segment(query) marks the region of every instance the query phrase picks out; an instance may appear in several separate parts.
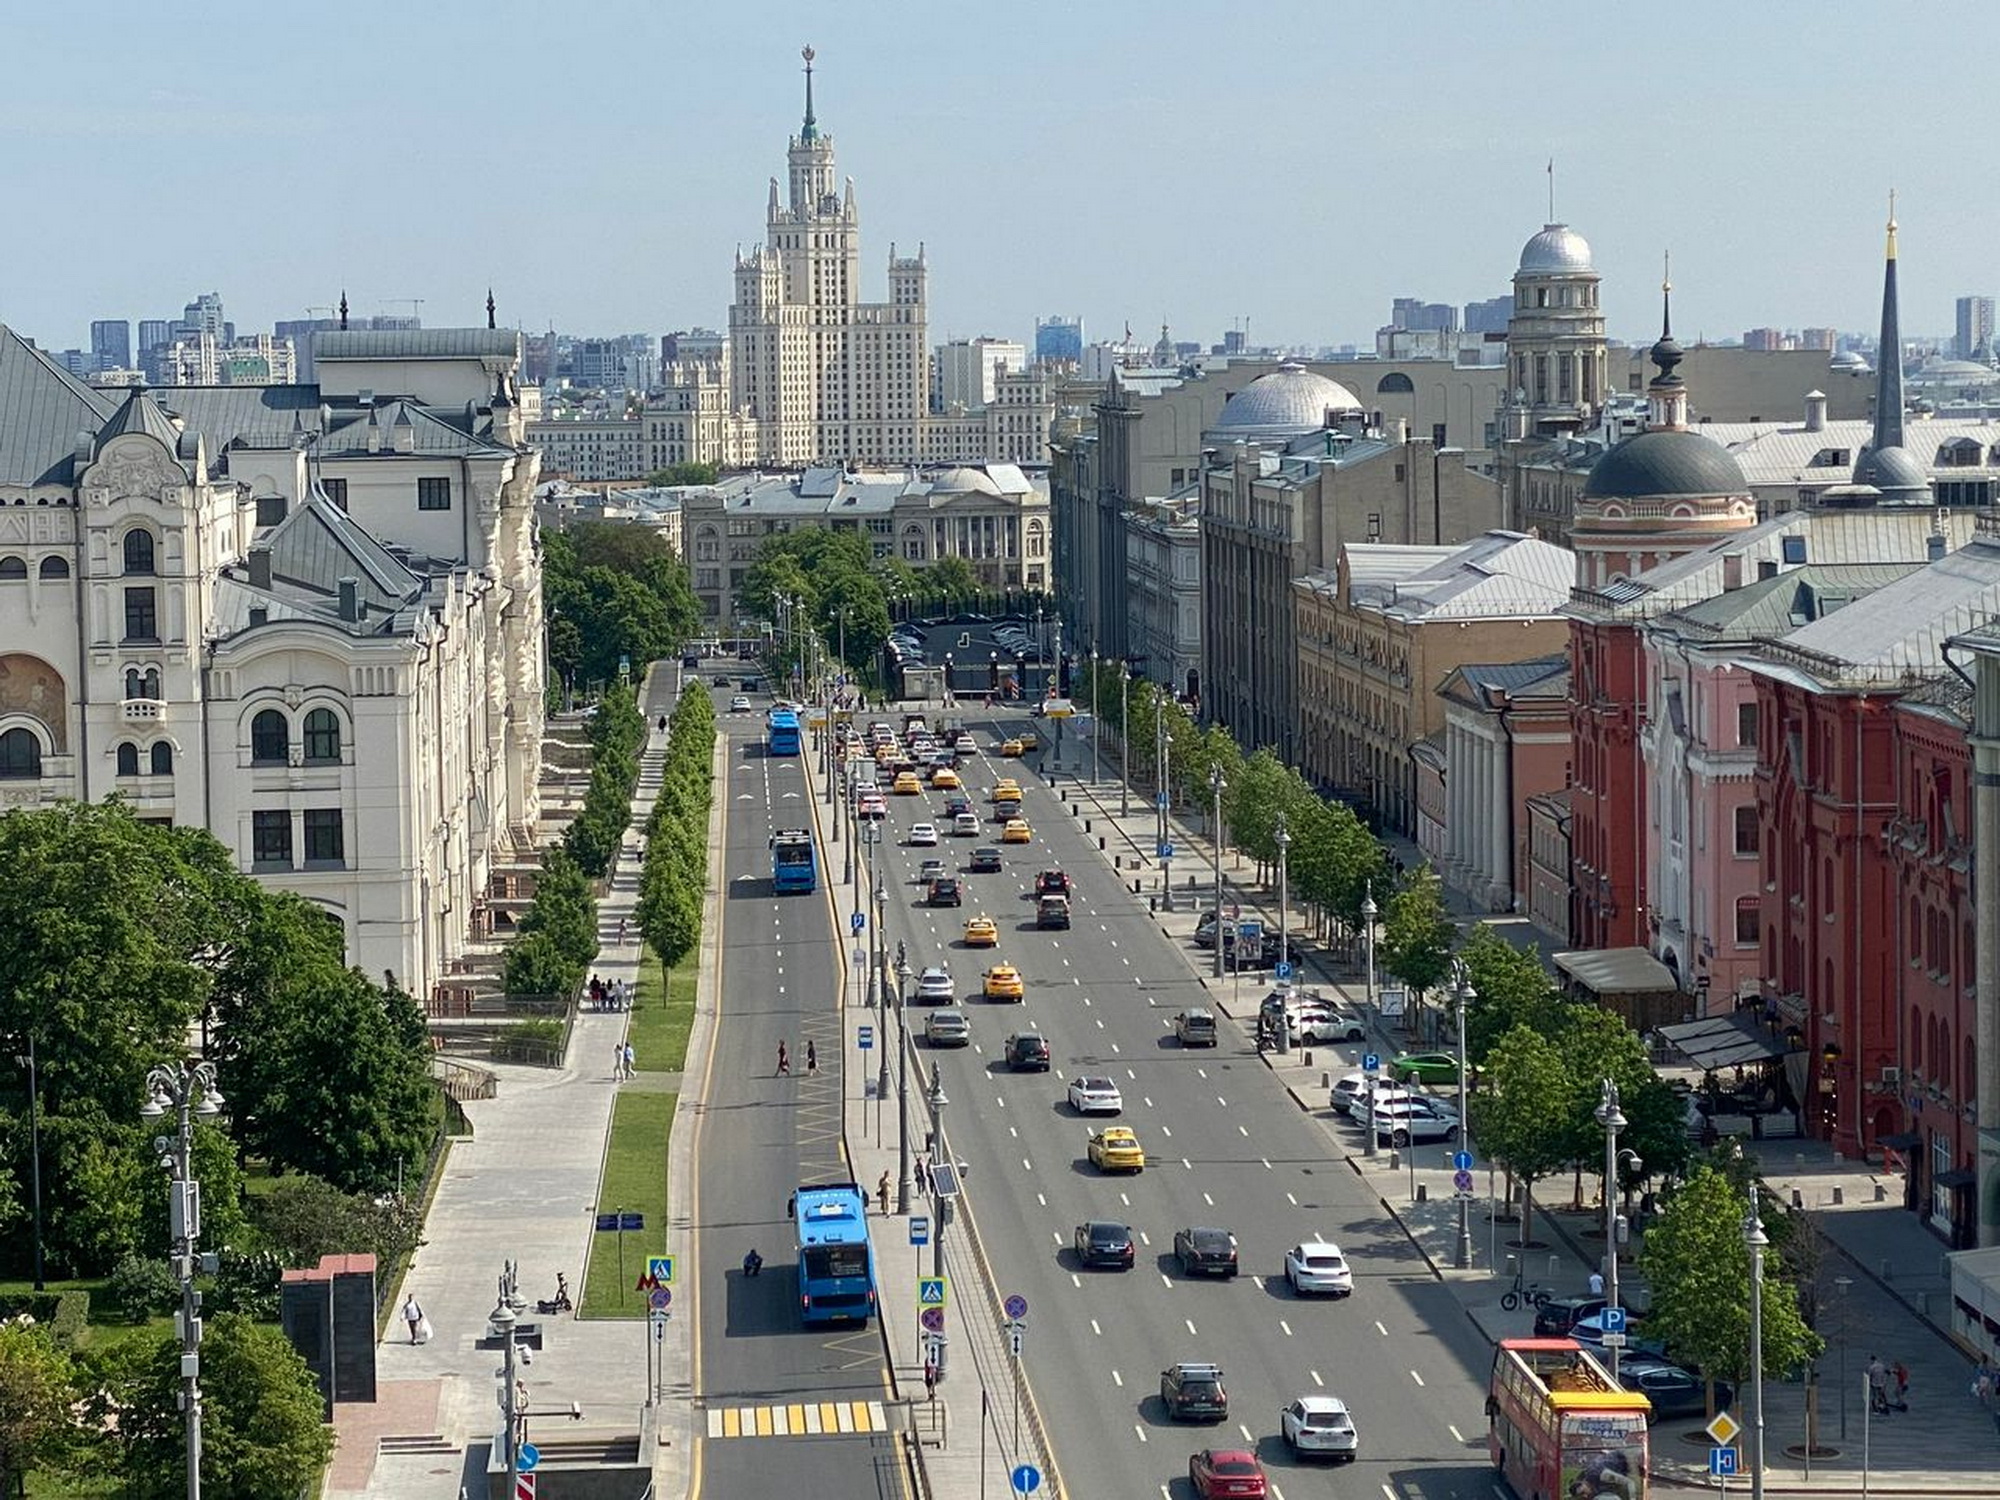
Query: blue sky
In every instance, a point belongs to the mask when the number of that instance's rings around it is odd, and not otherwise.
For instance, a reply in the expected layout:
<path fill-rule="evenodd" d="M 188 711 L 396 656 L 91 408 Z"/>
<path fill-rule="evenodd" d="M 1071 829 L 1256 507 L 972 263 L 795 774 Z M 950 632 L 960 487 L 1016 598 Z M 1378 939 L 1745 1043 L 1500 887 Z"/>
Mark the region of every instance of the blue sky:
<path fill-rule="evenodd" d="M 2000 6 L 1974 5 L 1428 3 L 1327 0 L 1012 0 L 989 4 L 676 0 L 351 1 L 327 11 L 225 0 L 187 7 L 37 5 L 8 18 L 11 101 L 0 121 L 0 199 L 8 225 L 0 318 L 54 348 L 86 343 L 90 318 L 172 316 L 196 292 L 215 289 L 246 331 L 349 294 L 356 312 L 420 310 L 427 324 L 476 322 L 490 281 L 505 321 L 577 332 L 663 331 L 726 320 L 732 250 L 760 239 L 766 190 L 800 114 L 799 46 L 816 46 L 818 115 L 860 197 L 865 296 L 882 297 L 888 247 L 928 246 L 935 336 L 1030 336 L 1036 315 L 1083 314 L 1090 338 L 1159 331 L 1210 342 L 1243 318 L 1256 341 L 1367 343 L 1397 294 L 1459 303 L 1504 292 L 1522 242 L 1542 224 L 1553 155 L 1558 212 L 1593 244 L 1614 336 L 1651 338 L 1662 249 L 1673 250 L 1677 334 L 1732 338 L 1751 325 L 1874 327 L 1887 190 L 1899 189 L 1905 332 L 1949 333 L 1954 295 L 2000 291 L 2000 197 L 1991 192 L 1977 67 L 2000 40 Z"/>

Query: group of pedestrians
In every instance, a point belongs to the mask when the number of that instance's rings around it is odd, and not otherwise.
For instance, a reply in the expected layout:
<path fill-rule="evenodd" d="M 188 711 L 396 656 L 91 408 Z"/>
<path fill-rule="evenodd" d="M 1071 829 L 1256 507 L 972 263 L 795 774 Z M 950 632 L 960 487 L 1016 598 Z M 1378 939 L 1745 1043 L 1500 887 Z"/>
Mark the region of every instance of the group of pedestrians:
<path fill-rule="evenodd" d="M 1909 1369 L 1900 1359 L 1886 1365 L 1879 1354 L 1871 1354 L 1867 1369 L 1871 1411 L 1879 1415 L 1908 1411 Z"/>
<path fill-rule="evenodd" d="M 606 981 L 593 974 L 586 991 L 589 1007 L 594 1010 L 630 1011 L 633 993 L 631 981 L 617 979 Z"/>
<path fill-rule="evenodd" d="M 791 1076 L 791 1060 L 787 1042 L 780 1040 L 777 1050 L 776 1076 Z M 819 1070 L 815 1042 L 809 1038 L 806 1043 L 805 1063 L 807 1076 L 817 1076 Z"/>
<path fill-rule="evenodd" d="M 613 1081 L 634 1079 L 636 1076 L 634 1048 L 628 1040 L 624 1042 L 613 1042 Z"/>

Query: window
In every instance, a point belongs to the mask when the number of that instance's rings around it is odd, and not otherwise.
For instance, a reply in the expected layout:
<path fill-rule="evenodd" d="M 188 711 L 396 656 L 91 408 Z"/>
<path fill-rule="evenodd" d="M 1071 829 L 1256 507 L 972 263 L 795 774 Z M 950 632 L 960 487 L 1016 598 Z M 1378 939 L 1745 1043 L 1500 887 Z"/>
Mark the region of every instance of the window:
<path fill-rule="evenodd" d="M 25 581 L 28 575 L 27 565 L 24 558 L 11 556 L 0 557 L 0 581 Z"/>
<path fill-rule="evenodd" d="M 155 589 L 148 587 L 132 587 L 124 590 L 124 639 L 132 641 L 158 641 L 158 628 Z"/>
<path fill-rule="evenodd" d="M 304 813 L 305 858 L 308 867 L 319 865 L 339 865 L 345 862 L 342 811 L 335 809 L 307 809 Z"/>
<path fill-rule="evenodd" d="M 285 519 L 287 504 L 285 497 L 281 495 L 255 497 L 256 527 L 261 528 L 275 527 Z"/>
<path fill-rule="evenodd" d="M 281 765 L 287 763 L 289 748 L 289 731 L 284 715 L 278 711 L 268 709 L 258 713 L 253 719 L 251 727 L 251 752 L 253 765 Z"/>
<path fill-rule="evenodd" d="M 65 558 L 52 555 L 43 558 L 39 566 L 39 576 L 44 580 L 64 579 L 70 577 L 70 566 Z"/>
<path fill-rule="evenodd" d="M 417 482 L 418 511 L 447 511 L 451 508 L 450 497 L 450 480 L 446 478 L 420 478 Z"/>
<path fill-rule="evenodd" d="M 0 778 L 21 779 L 37 779 L 42 775 L 40 743 L 29 729 L 17 727 L 0 734 Z"/>
<path fill-rule="evenodd" d="M 1735 911 L 1735 941 L 1743 946 L 1756 946 L 1760 931 L 1760 910 L 1758 898 L 1741 898 L 1737 903 Z"/>
<path fill-rule="evenodd" d="M 326 499 L 343 512 L 348 511 L 348 481 L 344 478 L 322 478 L 319 482 L 319 486 Z"/>
<path fill-rule="evenodd" d="M 1758 706 L 1753 702 L 1739 704 L 1737 710 L 1737 738 L 1739 747 L 1754 749 L 1758 743 Z"/>
<path fill-rule="evenodd" d="M 331 709 L 319 708 L 307 713 L 304 722 L 304 753 L 307 764 L 339 763 L 341 757 L 341 733 L 339 719 Z"/>
<path fill-rule="evenodd" d="M 116 774 L 121 777 L 136 777 L 139 773 L 138 747 L 130 743 L 121 743 L 116 748 Z"/>
<path fill-rule="evenodd" d="M 1756 855 L 1759 851 L 1760 835 L 1758 808 L 1753 805 L 1736 807 L 1734 816 L 1735 853 L 1739 855 Z"/>
<path fill-rule="evenodd" d="M 167 741 L 157 741 L 150 748 L 149 755 L 150 773 L 155 776 L 171 776 L 173 771 L 173 749 Z"/>
<path fill-rule="evenodd" d="M 151 533 L 144 530 L 135 530 L 126 534 L 123 540 L 123 570 L 126 575 L 151 575 L 155 573 L 155 545 Z"/>
<path fill-rule="evenodd" d="M 289 810 L 253 812 L 252 847 L 252 867 L 292 867 L 292 820 Z"/>

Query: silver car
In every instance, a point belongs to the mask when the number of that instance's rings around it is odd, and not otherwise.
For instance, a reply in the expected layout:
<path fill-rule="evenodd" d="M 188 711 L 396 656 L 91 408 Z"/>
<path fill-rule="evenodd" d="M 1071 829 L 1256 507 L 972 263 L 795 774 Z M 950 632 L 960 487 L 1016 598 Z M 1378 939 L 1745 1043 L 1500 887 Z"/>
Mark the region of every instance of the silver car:
<path fill-rule="evenodd" d="M 949 1005 L 955 998 L 956 993 L 951 975 L 946 969 L 940 966 L 930 966 L 922 970 L 917 982 L 916 999 L 921 1003 Z"/>
<path fill-rule="evenodd" d="M 924 1035 L 927 1043 L 934 1048 L 969 1046 L 971 1035 L 969 1023 L 965 1010 L 955 1005 L 932 1010 L 926 1019 Z"/>

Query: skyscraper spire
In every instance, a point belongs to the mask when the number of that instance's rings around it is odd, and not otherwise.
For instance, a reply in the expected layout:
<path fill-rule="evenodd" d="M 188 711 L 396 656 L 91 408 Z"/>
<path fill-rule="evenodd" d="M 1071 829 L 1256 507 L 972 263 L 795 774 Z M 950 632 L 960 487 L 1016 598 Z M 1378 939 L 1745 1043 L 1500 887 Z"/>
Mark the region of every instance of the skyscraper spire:
<path fill-rule="evenodd" d="M 801 53 L 804 63 L 805 85 L 805 108 L 800 140 L 809 141 L 817 139 L 818 134 L 813 106 L 812 83 L 813 64 L 816 54 L 812 46 L 808 45 L 803 48 Z"/>

